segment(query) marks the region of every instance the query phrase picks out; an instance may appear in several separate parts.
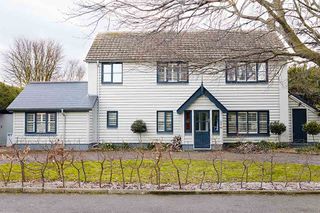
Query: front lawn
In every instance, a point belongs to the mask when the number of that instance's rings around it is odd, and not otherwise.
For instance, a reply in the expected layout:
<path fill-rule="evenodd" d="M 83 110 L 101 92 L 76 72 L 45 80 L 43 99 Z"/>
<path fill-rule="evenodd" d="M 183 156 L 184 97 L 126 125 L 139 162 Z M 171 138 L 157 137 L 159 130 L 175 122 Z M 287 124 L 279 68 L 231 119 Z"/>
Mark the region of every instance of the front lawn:
<path fill-rule="evenodd" d="M 287 182 L 310 181 L 310 169 L 311 171 L 311 181 L 320 181 L 320 165 L 310 165 L 310 167 L 300 164 L 294 164 L 274 163 L 272 175 L 272 179 L 276 182 Z M 138 183 L 139 181 L 136 169 L 141 161 L 129 160 L 122 160 L 123 176 L 119 160 L 113 160 L 111 170 L 111 162 L 107 159 L 104 164 L 104 171 L 101 180 L 104 184 L 110 181 L 114 183 L 121 183 L 124 179 L 126 183 Z M 220 177 L 220 164 L 219 160 L 215 160 L 216 172 L 215 172 L 212 161 L 206 160 L 191 160 L 189 166 L 188 183 L 193 183 L 198 184 L 202 182 L 207 182 L 214 183 L 218 181 L 217 171 Z M 171 160 L 161 160 L 159 164 L 160 172 L 160 183 L 178 183 L 178 168 L 180 177 L 181 183 L 186 184 L 187 169 L 189 161 L 185 159 L 174 159 L 175 168 Z M 222 166 L 222 182 L 240 182 L 243 176 L 243 182 L 246 178 L 242 161 L 223 161 Z M 271 174 L 271 166 L 270 162 L 254 162 L 249 166 L 247 182 L 260 182 L 263 177 L 263 182 L 270 182 Z M 156 184 L 156 176 L 155 161 L 149 159 L 143 161 L 139 170 L 142 183 L 149 183 Z M 97 161 L 84 161 L 84 167 L 87 178 L 87 182 L 99 182 L 101 170 L 101 164 Z M 64 176 L 66 181 L 78 181 L 78 175 L 76 167 L 80 170 L 80 178 L 83 182 L 85 178 L 80 162 L 75 162 L 73 167 L 69 162 L 65 162 Z M 39 169 L 40 164 L 35 162 L 26 163 L 26 181 L 36 181 L 40 180 L 41 174 Z M 50 162 L 45 172 L 45 177 L 46 181 L 55 181 L 60 179 L 56 163 Z M 21 181 L 21 176 L 19 164 L 15 163 L 12 170 L 10 181 Z M 2 176 L 0 176 L 0 181 L 7 177 L 10 163 L 5 163 L 0 166 Z"/>

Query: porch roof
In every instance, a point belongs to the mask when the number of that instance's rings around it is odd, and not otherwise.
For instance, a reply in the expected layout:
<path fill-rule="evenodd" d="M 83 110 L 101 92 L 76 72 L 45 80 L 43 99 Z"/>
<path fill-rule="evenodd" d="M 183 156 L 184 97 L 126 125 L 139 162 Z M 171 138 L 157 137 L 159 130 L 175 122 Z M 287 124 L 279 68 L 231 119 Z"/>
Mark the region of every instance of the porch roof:
<path fill-rule="evenodd" d="M 201 85 L 182 105 L 178 108 L 177 113 L 179 114 L 183 113 L 183 111 L 187 109 L 200 97 L 204 95 L 224 113 L 225 113 L 228 111 L 226 107 L 218 100 L 201 84 Z"/>

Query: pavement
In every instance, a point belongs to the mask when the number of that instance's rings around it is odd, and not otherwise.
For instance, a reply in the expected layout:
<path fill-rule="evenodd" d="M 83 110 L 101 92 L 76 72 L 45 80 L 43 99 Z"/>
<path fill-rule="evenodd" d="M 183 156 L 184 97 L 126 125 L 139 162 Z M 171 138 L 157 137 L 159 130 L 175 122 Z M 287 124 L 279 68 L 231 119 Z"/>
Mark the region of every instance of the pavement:
<path fill-rule="evenodd" d="M 142 213 L 150 213 L 167 212 L 171 213 L 180 212 L 186 213 L 193 212 L 201 213 L 214 212 L 260 212 L 258 213 L 288 212 L 292 213 L 297 212 L 320 212 L 320 195 L 92 195 L 70 194 L 0 194 L 0 213 L 27 213 L 31 212 L 60 213 L 96 213 L 100 212 L 115 213 L 119 212 Z"/>

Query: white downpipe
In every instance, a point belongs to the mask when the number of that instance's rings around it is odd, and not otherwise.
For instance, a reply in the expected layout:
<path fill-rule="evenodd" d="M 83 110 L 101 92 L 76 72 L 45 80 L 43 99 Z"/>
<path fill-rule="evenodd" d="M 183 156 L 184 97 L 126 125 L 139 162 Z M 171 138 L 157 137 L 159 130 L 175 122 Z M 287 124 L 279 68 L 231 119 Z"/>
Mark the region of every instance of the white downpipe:
<path fill-rule="evenodd" d="M 99 81 L 99 76 L 100 72 L 99 68 L 100 62 L 98 61 L 96 62 L 97 68 L 96 72 L 97 82 L 97 103 L 96 118 L 97 118 L 96 123 L 96 138 L 97 136 L 96 141 L 98 143 L 100 143 L 99 128 L 99 116 L 100 118 L 99 114 L 100 112 L 99 108 L 100 102 L 99 104 L 100 88 L 100 82 L 102 81 Z"/>
<path fill-rule="evenodd" d="M 64 146 L 65 145 L 66 133 L 66 115 L 63 108 L 62 110 L 61 108 L 61 113 L 63 117 L 64 121 L 63 119 L 63 136 L 62 145 Z"/>

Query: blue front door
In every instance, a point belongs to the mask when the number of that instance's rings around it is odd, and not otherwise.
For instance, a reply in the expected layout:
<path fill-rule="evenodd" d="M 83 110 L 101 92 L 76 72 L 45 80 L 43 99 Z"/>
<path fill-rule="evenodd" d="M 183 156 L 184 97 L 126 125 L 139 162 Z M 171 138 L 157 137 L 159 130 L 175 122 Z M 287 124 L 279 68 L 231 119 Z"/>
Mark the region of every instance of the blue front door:
<path fill-rule="evenodd" d="M 210 112 L 208 111 L 201 110 L 197 111 L 194 111 L 194 148 L 201 149 L 209 149 L 210 147 Z"/>
<path fill-rule="evenodd" d="M 293 128 L 293 142 L 296 143 L 303 143 L 307 142 L 307 136 L 306 132 L 303 131 L 303 126 L 307 121 L 306 109 L 292 109 Z"/>

